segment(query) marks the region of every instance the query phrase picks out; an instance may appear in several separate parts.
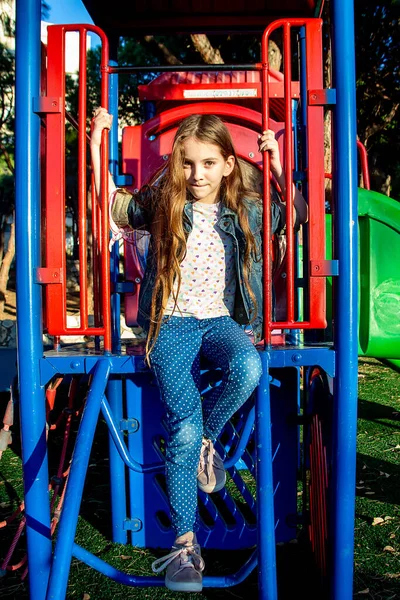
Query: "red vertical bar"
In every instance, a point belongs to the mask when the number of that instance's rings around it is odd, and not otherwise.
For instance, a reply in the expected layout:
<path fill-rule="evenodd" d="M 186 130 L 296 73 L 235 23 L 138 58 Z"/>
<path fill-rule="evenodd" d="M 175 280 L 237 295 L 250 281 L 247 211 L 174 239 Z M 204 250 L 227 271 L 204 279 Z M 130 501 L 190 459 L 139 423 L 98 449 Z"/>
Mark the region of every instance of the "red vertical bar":
<path fill-rule="evenodd" d="M 48 31 L 47 54 L 48 58 L 47 75 L 47 97 L 52 98 L 57 111 L 46 114 L 46 176 L 45 188 L 46 192 L 45 203 L 46 208 L 45 221 L 46 242 L 45 247 L 45 267 L 61 268 L 63 275 L 61 283 L 47 285 L 45 290 L 48 330 L 49 335 L 56 335 L 66 327 L 66 264 L 65 249 L 66 245 L 65 202 L 65 108 L 64 104 L 65 92 L 65 36 L 63 27 L 49 26 Z"/>
<path fill-rule="evenodd" d="M 40 163 L 41 185 L 40 192 L 42 201 L 41 202 L 41 264 L 46 266 L 46 248 L 47 244 L 46 217 L 46 205 L 45 201 L 46 197 L 46 176 L 45 163 L 46 155 L 46 131 L 45 127 L 40 127 Z M 41 96 L 46 96 L 47 87 L 46 84 L 46 79 L 47 49 L 43 42 L 41 45 L 41 67 L 40 90 Z M 43 289 L 42 298 L 42 305 L 43 327 L 46 333 L 48 329 L 48 317 L 46 303 L 46 296 L 45 289 Z"/>
<path fill-rule="evenodd" d="M 103 315 L 103 324 L 105 329 L 104 338 L 104 352 L 111 352 L 111 307 L 110 300 L 111 296 L 110 273 L 109 240 L 108 194 L 108 175 L 109 171 L 108 140 L 108 132 L 104 130 L 102 137 L 102 157 L 101 206 L 101 264 L 102 282 L 101 291 Z M 101 89 L 101 105 L 108 109 L 108 90 L 109 84 L 108 57 L 109 53 L 107 40 L 105 39 L 102 47 L 101 68 L 102 72 Z"/>
<path fill-rule="evenodd" d="M 325 195 L 324 172 L 324 106 L 311 105 L 307 103 L 308 141 L 307 156 L 308 170 L 308 187 L 309 209 L 308 219 L 309 225 L 309 260 L 325 260 Z M 306 64 L 307 90 L 316 90 L 323 89 L 322 40 L 322 21 L 318 19 L 306 20 Z M 310 275 L 309 280 L 310 314 L 310 320 L 314 327 L 326 327 L 326 288 L 325 277 L 314 277 Z M 302 100 L 308 102 L 308 98 Z"/>
<path fill-rule="evenodd" d="M 359 153 L 361 165 L 361 169 L 363 177 L 364 188 L 370 191 L 370 183 L 368 163 L 368 157 L 366 149 L 364 145 L 357 139 L 357 146 Z"/>
<path fill-rule="evenodd" d="M 87 275 L 87 197 L 86 174 L 86 149 L 87 145 L 86 138 L 86 49 L 87 45 L 86 36 L 86 29 L 82 28 L 79 32 L 79 85 L 78 108 L 78 121 L 79 125 L 78 134 L 78 209 L 79 221 L 78 225 L 79 235 L 79 257 L 80 267 L 79 271 L 80 285 L 80 327 L 86 329 L 88 325 Z"/>
<path fill-rule="evenodd" d="M 108 72 L 108 42 L 103 31 L 94 26 L 64 25 L 48 27 L 47 96 L 53 109 L 46 113 L 46 165 L 44 230 L 46 237 L 44 245 L 44 254 L 45 266 L 62 270 L 61 283 L 45 285 L 46 303 L 48 310 L 48 333 L 55 336 L 72 334 L 104 335 L 106 352 L 110 349 L 111 328 L 110 317 L 110 284 L 108 250 L 108 222 L 107 197 L 103 203 L 102 217 L 103 223 L 97 230 L 103 232 L 101 242 L 97 237 L 97 245 L 101 244 L 100 253 L 97 247 L 97 254 L 101 253 L 101 270 L 97 259 L 97 291 L 102 274 L 106 282 L 101 288 L 102 292 L 103 327 L 88 327 L 87 290 L 87 228 L 86 133 L 86 38 L 88 30 L 95 32 L 102 40 L 102 69 L 105 74 L 102 84 L 102 98 L 107 97 Z M 78 190 L 80 254 L 81 323 L 79 328 L 66 328 L 66 263 L 65 248 L 66 244 L 65 201 L 65 35 L 67 31 L 80 31 L 80 75 L 78 133 Z M 99 209 L 96 209 L 95 223 L 100 224 Z"/>
<path fill-rule="evenodd" d="M 286 271 L 287 275 L 286 279 L 287 301 L 287 321 L 294 322 L 294 242 L 293 219 L 293 159 L 292 128 L 293 130 L 292 117 L 291 80 L 292 80 L 291 59 L 291 27 L 290 23 L 286 22 L 283 28 L 284 66 L 284 92 L 285 114 L 285 176 L 286 226 L 286 236 L 287 240 L 286 259 Z"/>
<path fill-rule="evenodd" d="M 270 169 L 270 157 L 269 152 L 263 152 L 262 159 L 263 157 L 263 337 L 265 345 L 270 345 L 271 341 L 272 299 L 272 275 L 271 252 L 271 222 Z M 262 131 L 268 130 L 269 125 L 269 88 L 268 73 L 269 69 L 268 58 L 268 28 L 264 33 L 262 40 L 262 79 L 261 83 L 262 95 Z"/>

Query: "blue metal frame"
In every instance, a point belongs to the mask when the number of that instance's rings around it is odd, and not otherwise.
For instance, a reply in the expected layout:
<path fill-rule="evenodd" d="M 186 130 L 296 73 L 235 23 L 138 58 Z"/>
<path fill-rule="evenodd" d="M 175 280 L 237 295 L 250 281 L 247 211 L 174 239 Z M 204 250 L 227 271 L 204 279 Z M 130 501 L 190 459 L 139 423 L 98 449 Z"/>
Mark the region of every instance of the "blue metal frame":
<path fill-rule="evenodd" d="M 350 600 L 352 596 L 354 539 L 356 456 L 358 344 L 358 303 L 357 290 L 358 254 L 357 167 L 354 20 L 354 3 L 347 0 L 332 0 L 334 86 L 336 90 L 336 108 L 334 112 L 334 144 L 335 154 L 333 162 L 335 167 L 334 192 L 335 196 L 335 247 L 340 266 L 340 275 L 335 280 L 335 320 L 334 343 L 337 355 L 336 376 L 334 380 L 335 418 L 333 426 L 335 459 L 332 477 L 333 529 L 331 538 L 333 546 L 332 565 L 332 594 L 335 600 Z"/>
<path fill-rule="evenodd" d="M 110 436 L 109 446 L 110 460 L 110 487 L 112 512 L 111 516 L 112 524 L 112 538 L 115 543 L 127 544 L 128 540 L 127 532 L 121 525 L 124 521 L 126 513 L 126 492 L 125 467 Z M 121 297 L 117 290 L 119 275 L 119 263 L 120 259 L 119 244 L 115 243 L 112 248 L 110 265 L 113 288 L 112 297 L 112 322 L 113 326 L 112 339 L 113 353 L 121 353 L 120 332 Z M 107 385 L 107 394 L 113 413 L 118 423 L 123 417 L 122 394 L 122 380 L 113 378 Z M 113 127 L 108 135 L 110 139 L 109 148 L 110 169 L 116 182 L 119 174 L 118 165 L 118 127 Z M 111 74 L 109 81 L 109 112 L 113 115 L 114 123 L 118 123 L 118 74 Z M 116 65 L 117 50 L 114 43 L 110 49 L 110 64 Z"/>
<path fill-rule="evenodd" d="M 21 404 L 21 426 L 30 593 L 35 600 L 65 597 L 71 555 L 76 556 L 117 581 L 130 585 L 164 585 L 158 578 L 136 578 L 122 574 L 74 543 L 74 535 L 79 508 L 78 501 L 83 484 L 96 421 L 101 408 L 110 428 L 112 464 L 111 486 L 115 491 L 113 514 L 114 541 L 126 542 L 128 534 L 119 525 L 127 510 L 121 499 L 125 493 L 124 464 L 140 470 L 121 445 L 119 431 L 113 426 L 110 411 L 115 421 L 122 418 L 121 385 L 114 375 L 144 371 L 141 358 L 122 356 L 48 355 L 43 357 L 41 318 L 41 289 L 35 278 L 36 269 L 40 266 L 40 195 L 39 142 L 40 120 L 33 108 L 35 98 L 40 97 L 40 0 L 16 0 L 16 241 L 18 250 L 17 273 L 18 372 Z M 356 452 L 358 343 L 357 338 L 357 166 L 353 3 L 345 0 L 332 0 L 334 85 L 336 89 L 335 128 L 335 258 L 340 264 L 340 274 L 336 279 L 334 348 L 289 348 L 261 353 L 264 371 L 257 398 L 256 416 L 258 436 L 258 512 L 259 531 L 258 554 L 260 599 L 276 600 L 275 547 L 273 493 L 269 380 L 268 368 L 319 364 L 334 380 L 335 419 L 333 424 L 332 523 L 331 596 L 332 600 L 348 600 L 352 599 Z M 76 447 L 80 459 L 72 469 L 60 525 L 47 596 L 46 592 L 52 558 L 50 531 L 45 405 L 45 386 L 56 373 L 93 373 L 93 380 Z M 204 577 L 204 587 L 225 587 L 240 583 L 257 565 L 257 557 L 254 553 L 245 565 L 234 575 L 222 577 Z M 113 113 L 117 111 L 117 81 L 112 83 L 110 106 Z M 110 158 L 115 162 L 116 133 L 113 133 Z M 106 383 L 110 406 L 103 396 Z M 120 313 L 117 300 L 115 314 Z"/>
<path fill-rule="evenodd" d="M 29 584 L 32 597 L 38 600 L 44 598 L 48 580 L 51 557 L 50 515 L 48 487 L 48 471 L 44 388 L 40 383 L 39 365 L 43 351 L 41 309 L 41 287 L 35 280 L 36 269 L 40 266 L 40 194 L 39 143 L 40 117 L 33 112 L 33 98 L 40 96 L 40 70 L 41 66 L 40 21 L 41 6 L 39 0 L 19 0 L 16 5 L 16 150 L 15 158 L 16 170 L 15 186 L 16 196 L 16 241 L 18 258 L 16 263 L 18 356 L 18 374 L 21 410 L 22 457 L 24 476 L 24 494 L 26 521 L 27 547 L 29 559 Z"/>

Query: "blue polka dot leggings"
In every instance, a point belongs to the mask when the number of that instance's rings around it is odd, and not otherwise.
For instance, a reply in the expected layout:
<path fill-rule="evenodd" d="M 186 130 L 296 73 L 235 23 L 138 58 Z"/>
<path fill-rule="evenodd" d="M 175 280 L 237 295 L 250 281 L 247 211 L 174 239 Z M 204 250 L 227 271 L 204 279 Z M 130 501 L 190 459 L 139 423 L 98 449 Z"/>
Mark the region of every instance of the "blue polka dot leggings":
<path fill-rule="evenodd" d="M 164 320 L 150 358 L 152 368 L 156 376 L 165 408 L 168 433 L 166 452 L 166 481 L 171 511 L 172 524 L 177 536 L 196 530 L 197 512 L 197 470 L 203 436 L 214 441 L 228 420 L 247 400 L 258 384 L 261 374 L 261 363 L 259 355 L 248 336 L 240 326 L 228 316 L 200 320 L 193 317 L 171 317 Z M 208 359 L 214 368 L 222 368 L 223 378 L 220 385 L 213 388 L 206 403 L 202 404 L 199 388 L 200 384 L 200 355 Z"/>

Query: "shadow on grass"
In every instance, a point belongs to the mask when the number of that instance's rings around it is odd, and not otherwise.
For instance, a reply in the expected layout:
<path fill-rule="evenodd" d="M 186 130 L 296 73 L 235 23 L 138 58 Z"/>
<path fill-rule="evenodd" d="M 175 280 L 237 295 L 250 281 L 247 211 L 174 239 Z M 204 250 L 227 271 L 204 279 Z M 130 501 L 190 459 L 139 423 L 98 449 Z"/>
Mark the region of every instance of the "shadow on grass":
<path fill-rule="evenodd" d="M 399 506 L 400 504 L 400 465 L 368 456 L 368 455 L 357 453 L 357 497 L 365 497 L 371 500 L 383 502 Z"/>
<path fill-rule="evenodd" d="M 400 429 L 400 406 L 396 411 L 395 407 L 364 399 L 360 397 L 358 400 L 358 418 L 374 422 L 389 428 Z M 386 420 L 383 423 L 382 420 Z"/>

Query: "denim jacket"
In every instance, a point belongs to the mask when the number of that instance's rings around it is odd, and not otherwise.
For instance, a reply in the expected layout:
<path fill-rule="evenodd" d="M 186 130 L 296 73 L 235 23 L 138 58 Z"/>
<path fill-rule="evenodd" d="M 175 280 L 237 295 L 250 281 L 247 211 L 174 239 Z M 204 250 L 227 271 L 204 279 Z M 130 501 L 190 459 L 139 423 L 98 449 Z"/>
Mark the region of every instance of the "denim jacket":
<path fill-rule="evenodd" d="M 262 246 L 262 205 L 260 201 L 245 199 L 248 210 L 249 226 L 254 236 L 257 250 L 257 261 L 252 256 L 249 277 L 249 284 L 254 294 L 258 306 L 255 307 L 243 279 L 245 252 L 245 236 L 239 224 L 237 214 L 222 203 L 218 224 L 221 229 L 232 236 L 237 279 L 236 292 L 233 319 L 241 325 L 247 325 L 251 323 L 255 343 L 261 340 L 262 332 L 262 320 L 263 298 L 261 250 Z M 134 229 L 144 229 L 151 232 L 152 215 L 151 202 L 154 197 L 154 191 L 149 193 L 143 192 L 125 199 L 125 214 L 128 218 L 129 225 Z M 147 332 L 149 327 L 150 309 L 157 268 L 150 242 L 145 271 L 140 290 L 139 300 L 138 323 Z M 271 202 L 271 232 L 274 233 L 283 227 L 284 212 L 277 203 Z M 184 207 L 183 224 L 185 232 L 189 235 L 193 226 L 193 209 L 191 201 L 187 201 Z M 118 220 L 113 212 L 114 221 Z M 126 201 L 130 201 L 127 208 Z M 257 314 L 253 320 L 255 310 Z"/>

